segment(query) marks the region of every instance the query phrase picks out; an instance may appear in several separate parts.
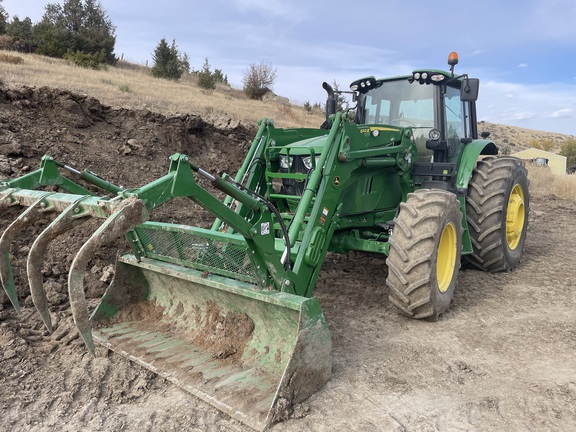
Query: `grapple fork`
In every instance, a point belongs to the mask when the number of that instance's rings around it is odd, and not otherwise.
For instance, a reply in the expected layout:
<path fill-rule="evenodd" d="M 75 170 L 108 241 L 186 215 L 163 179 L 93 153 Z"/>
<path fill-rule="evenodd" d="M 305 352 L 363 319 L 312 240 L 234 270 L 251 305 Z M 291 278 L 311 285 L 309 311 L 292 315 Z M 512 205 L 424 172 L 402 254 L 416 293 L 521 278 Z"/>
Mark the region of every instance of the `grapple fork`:
<path fill-rule="evenodd" d="M 260 196 L 245 190 L 225 176 L 214 176 L 191 164 L 186 155 L 174 155 L 167 175 L 137 189 L 115 190 L 115 198 L 91 196 L 63 181 L 59 183 L 79 193 L 43 192 L 24 188 L 45 185 L 47 176 L 40 173 L 9 183 L 0 198 L 0 211 L 15 205 L 29 206 L 0 237 L 0 252 L 7 258 L 0 263 L 0 279 L 16 308 L 18 304 L 7 251 L 17 232 L 51 212 L 61 212 L 32 243 L 27 262 L 27 272 L 33 301 L 49 331 L 52 327 L 41 270 L 43 258 L 51 241 L 91 217 L 105 219 L 75 255 L 68 277 L 68 293 L 74 321 L 88 349 L 94 354 L 96 342 L 152 370 L 233 417 L 261 431 L 285 415 L 288 407 L 307 398 L 329 379 L 331 372 L 331 337 L 317 299 L 296 295 L 288 261 L 290 254 L 286 228 L 282 240 L 269 235 L 275 219 L 269 203 Z M 93 314 L 89 315 L 84 288 L 84 276 L 87 265 L 98 249 L 105 247 L 124 233 L 133 251 L 117 259 L 114 278 Z M 231 233 L 157 222 L 147 222 L 150 210 L 176 197 L 186 197 L 212 212 L 235 231 Z M 223 203 L 195 182 L 194 170 L 231 198 Z M 245 214 L 231 210 L 232 199 L 246 208 Z M 43 165 L 54 172 L 54 161 L 43 159 Z M 252 145 L 262 150 L 261 134 Z M 108 183 L 97 177 L 102 188 L 111 191 Z"/>
<path fill-rule="evenodd" d="M 88 216 L 81 206 L 82 201 L 85 201 L 88 197 L 84 196 L 79 198 L 71 204 L 59 215 L 52 222 L 37 238 L 30 249 L 27 261 L 27 275 L 33 302 L 49 332 L 52 333 L 52 324 L 48 308 L 48 304 L 45 291 L 43 285 L 43 279 L 41 271 L 43 258 L 50 243 L 53 240 L 65 232 L 70 230 L 84 221 L 88 220 Z"/>

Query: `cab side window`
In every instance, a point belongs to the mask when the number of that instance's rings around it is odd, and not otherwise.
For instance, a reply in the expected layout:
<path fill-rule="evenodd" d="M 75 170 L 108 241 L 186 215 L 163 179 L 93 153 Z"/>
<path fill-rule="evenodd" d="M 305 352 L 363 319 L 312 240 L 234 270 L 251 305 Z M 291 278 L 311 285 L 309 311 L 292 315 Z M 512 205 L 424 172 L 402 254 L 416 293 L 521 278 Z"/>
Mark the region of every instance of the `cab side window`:
<path fill-rule="evenodd" d="M 460 143 L 460 139 L 466 137 L 465 120 L 465 115 L 463 107 L 463 104 L 460 99 L 460 90 L 452 87 L 447 87 L 445 97 L 447 136 L 447 138 L 449 145 L 457 145 Z"/>

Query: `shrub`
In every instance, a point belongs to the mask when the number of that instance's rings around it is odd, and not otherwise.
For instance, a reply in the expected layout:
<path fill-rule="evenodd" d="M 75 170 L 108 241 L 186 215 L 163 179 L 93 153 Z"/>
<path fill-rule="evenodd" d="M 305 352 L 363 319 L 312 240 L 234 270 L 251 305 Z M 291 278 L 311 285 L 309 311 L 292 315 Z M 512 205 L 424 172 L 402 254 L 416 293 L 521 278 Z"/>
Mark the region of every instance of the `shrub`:
<path fill-rule="evenodd" d="M 555 147 L 555 142 L 550 139 L 541 139 L 543 140 L 532 139 L 529 144 L 530 146 L 531 147 L 542 150 L 551 152 L 552 151 L 553 151 Z"/>
<path fill-rule="evenodd" d="M 576 139 L 569 139 L 564 142 L 559 153 L 561 155 L 567 157 L 567 167 L 571 167 L 576 164 Z"/>
<path fill-rule="evenodd" d="M 20 64 L 24 63 L 24 59 L 21 57 L 12 55 L 4 54 L 0 54 L 0 62 L 7 63 L 16 64 Z"/>
<path fill-rule="evenodd" d="M 5 50 L 12 50 L 13 48 L 13 42 L 11 37 L 7 35 L 3 34 L 5 35 L 0 35 L 0 49 Z"/>
<path fill-rule="evenodd" d="M 271 64 L 266 61 L 263 61 L 259 64 L 251 64 L 245 73 L 243 78 L 244 90 L 247 96 L 251 99 L 262 99 L 263 96 L 272 89 L 274 83 L 277 77 L 277 72 L 275 68 L 273 68 Z"/>
<path fill-rule="evenodd" d="M 98 53 L 88 53 L 80 51 L 73 52 L 69 51 L 64 55 L 64 59 L 68 60 L 79 66 L 83 67 L 97 70 L 106 68 L 106 53 L 103 49 Z"/>

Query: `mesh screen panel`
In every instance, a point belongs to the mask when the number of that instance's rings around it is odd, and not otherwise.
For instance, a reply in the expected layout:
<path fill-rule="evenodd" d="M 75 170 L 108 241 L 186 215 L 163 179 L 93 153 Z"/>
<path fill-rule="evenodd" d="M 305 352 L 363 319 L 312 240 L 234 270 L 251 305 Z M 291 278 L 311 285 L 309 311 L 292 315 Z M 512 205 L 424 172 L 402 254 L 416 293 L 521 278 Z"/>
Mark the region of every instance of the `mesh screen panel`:
<path fill-rule="evenodd" d="M 173 263 L 187 267 L 249 282 L 256 283 L 256 276 L 248 256 L 248 249 L 245 243 L 237 238 L 231 239 L 224 234 L 211 231 L 177 225 L 154 223 L 148 223 L 138 226 L 135 231 L 145 253 L 146 257 Z"/>

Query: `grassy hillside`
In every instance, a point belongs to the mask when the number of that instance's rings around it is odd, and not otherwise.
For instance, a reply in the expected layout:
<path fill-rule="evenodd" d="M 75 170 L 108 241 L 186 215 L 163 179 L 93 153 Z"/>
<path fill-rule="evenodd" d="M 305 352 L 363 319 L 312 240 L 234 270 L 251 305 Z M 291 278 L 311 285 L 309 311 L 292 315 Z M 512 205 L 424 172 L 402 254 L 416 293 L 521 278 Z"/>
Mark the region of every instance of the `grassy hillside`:
<path fill-rule="evenodd" d="M 496 124 L 485 122 L 480 122 L 478 126 L 479 133 L 485 131 L 490 132 L 490 138 L 502 149 L 507 146 L 510 148 L 511 154 L 528 148 L 531 140 L 542 141 L 549 140 L 555 143 L 555 147 L 552 151 L 558 153 L 562 144 L 569 139 L 574 139 L 574 136 L 550 132 L 540 131 L 511 126 Z"/>
<path fill-rule="evenodd" d="M 4 51 L 0 51 L 0 56 L 17 56 L 24 60 L 20 63 L 0 62 L 0 79 L 7 85 L 45 86 L 64 89 L 94 97 L 104 104 L 112 106 L 139 109 L 145 109 L 163 114 L 188 113 L 196 113 L 208 118 L 223 115 L 247 123 L 255 123 L 262 118 L 273 118 L 279 127 L 318 127 L 324 119 L 322 112 L 308 113 L 303 107 L 251 100 L 247 99 L 243 92 L 229 87 L 220 86 L 214 91 L 209 91 L 199 88 L 191 76 L 176 82 L 152 77 L 148 68 L 120 61 L 117 66 L 98 71 L 82 68 L 63 60 Z"/>
<path fill-rule="evenodd" d="M 324 121 L 322 112 L 307 113 L 302 107 L 281 105 L 271 102 L 248 100 L 242 91 L 221 86 L 214 91 L 201 90 L 191 76 L 177 82 L 152 77 L 148 68 L 124 62 L 105 70 L 97 71 L 81 68 L 63 60 L 34 55 L 17 54 L 12 52 L 0 51 L 0 82 L 9 85 L 59 88 L 95 97 L 103 103 L 115 107 L 145 109 L 163 114 L 196 113 L 209 120 L 224 116 L 250 125 L 265 117 L 272 118 L 279 127 L 317 127 Z M 478 126 L 479 132 L 490 132 L 490 136 L 503 151 L 507 146 L 511 153 L 527 148 L 532 140 L 550 140 L 557 144 L 553 151 L 558 152 L 563 142 L 575 136 L 525 129 L 511 126 L 481 122 Z M 538 195 L 555 195 L 562 198 L 576 201 L 576 176 L 553 176 L 548 169 L 529 166 L 532 192 Z M 16 56 L 24 61 L 13 63 L 1 60 Z"/>
<path fill-rule="evenodd" d="M 323 122 L 323 113 L 317 110 L 313 113 L 309 113 L 302 107 L 247 99 L 242 91 L 225 86 L 220 86 L 214 91 L 206 91 L 198 87 L 193 77 L 189 76 L 177 82 L 152 77 L 148 68 L 120 61 L 116 67 L 110 67 L 106 70 L 97 71 L 81 68 L 63 60 L 4 51 L 0 51 L 0 60 L 4 56 L 20 57 L 24 62 L 17 64 L 1 61 L 0 78 L 7 85 L 45 86 L 64 89 L 92 96 L 110 106 L 152 110 L 163 114 L 186 113 L 197 113 L 208 119 L 222 115 L 249 124 L 254 124 L 261 118 L 273 118 L 279 127 L 317 127 Z M 563 142 L 575 136 L 526 129 L 484 122 L 479 123 L 479 132 L 490 131 L 490 136 L 503 151 L 506 147 L 513 153 L 528 148 L 531 140 L 550 140 L 556 143 L 555 152 L 559 151 Z"/>

